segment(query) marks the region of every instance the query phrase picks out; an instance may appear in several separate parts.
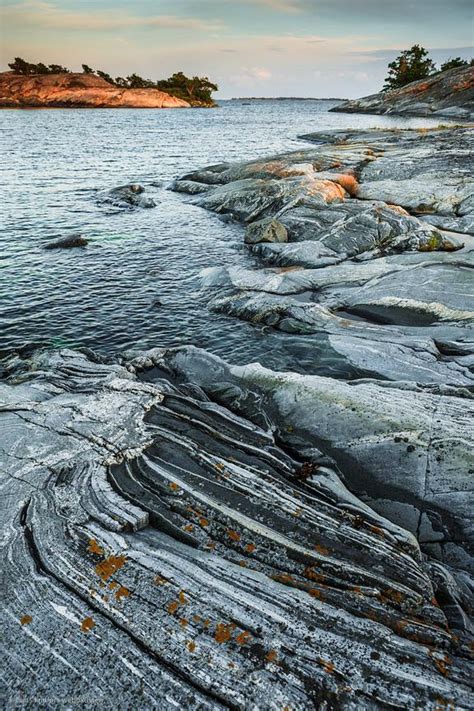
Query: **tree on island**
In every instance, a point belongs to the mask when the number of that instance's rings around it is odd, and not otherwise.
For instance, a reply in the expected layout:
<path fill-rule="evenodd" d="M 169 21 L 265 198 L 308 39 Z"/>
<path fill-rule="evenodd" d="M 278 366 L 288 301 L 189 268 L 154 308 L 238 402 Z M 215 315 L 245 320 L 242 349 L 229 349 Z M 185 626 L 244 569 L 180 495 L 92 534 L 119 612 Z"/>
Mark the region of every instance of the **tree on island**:
<path fill-rule="evenodd" d="M 426 78 L 435 72 L 436 68 L 434 62 L 429 58 L 427 50 L 419 45 L 414 45 L 409 49 L 404 51 L 392 62 L 388 66 L 389 72 L 384 85 L 384 90 L 398 89 L 414 81 Z"/>
<path fill-rule="evenodd" d="M 86 64 L 82 64 L 83 73 L 88 74 L 93 74 L 94 72 L 94 70 Z"/>
<path fill-rule="evenodd" d="M 451 58 L 447 61 L 441 65 L 440 70 L 444 71 L 455 68 L 459 68 L 463 67 L 474 66 L 474 59 L 471 59 L 470 62 L 459 57 Z"/>

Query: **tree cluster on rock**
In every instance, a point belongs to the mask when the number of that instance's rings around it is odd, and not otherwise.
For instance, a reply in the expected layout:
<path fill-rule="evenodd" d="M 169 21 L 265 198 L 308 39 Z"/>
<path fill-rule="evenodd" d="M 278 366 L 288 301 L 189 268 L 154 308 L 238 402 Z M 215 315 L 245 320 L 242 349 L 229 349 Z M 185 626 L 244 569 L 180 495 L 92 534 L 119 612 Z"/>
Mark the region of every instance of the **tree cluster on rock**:
<path fill-rule="evenodd" d="M 417 44 L 409 49 L 402 51 L 398 57 L 392 62 L 388 66 L 389 71 L 383 89 L 388 90 L 398 89 L 412 82 L 426 78 L 437 72 L 465 66 L 474 66 L 474 58 L 469 62 L 459 57 L 451 58 L 440 66 L 439 71 L 430 56 L 426 49 Z"/>
<path fill-rule="evenodd" d="M 212 93 L 218 90 L 218 86 L 206 77 L 188 77 L 182 72 L 177 72 L 168 78 L 154 81 L 142 77 L 135 73 L 125 77 L 118 77 L 114 78 L 109 74 L 98 69 L 94 70 L 86 64 L 82 64 L 83 74 L 95 74 L 114 86 L 133 89 L 152 88 L 167 92 L 169 94 L 193 103 L 212 103 Z M 41 74 L 70 73 L 70 70 L 60 65 L 51 64 L 47 66 L 43 63 L 36 64 L 28 62 L 17 56 L 12 63 L 7 64 L 14 73 L 26 75 Z"/>

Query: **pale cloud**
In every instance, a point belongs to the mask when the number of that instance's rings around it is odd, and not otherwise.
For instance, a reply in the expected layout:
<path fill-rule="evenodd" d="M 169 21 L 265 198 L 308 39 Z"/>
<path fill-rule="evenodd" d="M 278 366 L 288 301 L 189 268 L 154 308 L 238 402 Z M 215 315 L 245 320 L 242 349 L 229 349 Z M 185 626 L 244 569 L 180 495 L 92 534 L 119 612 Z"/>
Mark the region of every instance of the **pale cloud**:
<path fill-rule="evenodd" d="M 172 15 L 158 15 L 148 16 L 134 15 L 128 12 L 115 10 L 111 11 L 104 10 L 96 11 L 77 11 L 62 9 L 53 3 L 43 2 L 39 0 L 30 0 L 18 5 L 5 5 L 2 10 L 2 22 L 5 28 L 24 27 L 28 25 L 43 29 L 102 32 L 138 28 L 157 28 L 175 30 L 189 30 L 206 32 L 223 30 L 223 24 L 217 20 L 207 20 L 191 17 L 180 17 Z"/>
<path fill-rule="evenodd" d="M 302 12 L 303 9 L 301 5 L 300 0 L 244 0 L 247 4 L 251 4 L 261 6 L 275 11 L 289 13 L 297 13 Z"/>

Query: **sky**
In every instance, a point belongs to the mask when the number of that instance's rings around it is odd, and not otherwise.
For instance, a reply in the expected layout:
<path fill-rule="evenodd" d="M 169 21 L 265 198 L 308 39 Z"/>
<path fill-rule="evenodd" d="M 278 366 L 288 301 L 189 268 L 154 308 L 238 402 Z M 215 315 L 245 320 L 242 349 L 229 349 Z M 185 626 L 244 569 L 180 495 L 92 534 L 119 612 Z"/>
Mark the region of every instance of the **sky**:
<path fill-rule="evenodd" d="M 2 72 L 15 55 L 32 62 L 58 63 L 80 71 L 82 62 L 115 76 L 125 76 L 135 72 L 149 79 L 164 78 L 176 71 L 207 76 L 219 85 L 218 99 L 239 96 L 267 96 L 355 97 L 377 92 L 382 86 L 388 64 L 400 51 L 418 43 L 427 48 L 437 64 L 453 56 L 472 57 L 474 3 L 469 0 L 83 0 L 0 0 L 0 60 Z"/>

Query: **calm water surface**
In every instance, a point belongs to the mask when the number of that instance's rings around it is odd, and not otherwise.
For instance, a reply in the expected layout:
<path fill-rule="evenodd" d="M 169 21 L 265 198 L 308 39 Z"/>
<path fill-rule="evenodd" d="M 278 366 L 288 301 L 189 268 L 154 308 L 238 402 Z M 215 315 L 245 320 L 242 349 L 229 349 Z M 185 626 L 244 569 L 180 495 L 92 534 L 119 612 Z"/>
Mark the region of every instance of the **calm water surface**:
<path fill-rule="evenodd" d="M 242 245 L 242 226 L 223 223 L 218 217 L 188 203 L 185 197 L 166 190 L 167 184 L 177 176 L 210 163 L 243 160 L 304 146 L 297 134 L 336 128 L 385 126 L 418 127 L 436 125 L 437 121 L 328 113 L 334 102 L 316 101 L 254 102 L 228 101 L 215 110 L 0 110 L 0 147 L 3 158 L 0 175 L 2 191 L 0 245 L 0 349 L 10 349 L 33 343 L 51 346 L 87 346 L 106 355 L 126 349 L 193 343 L 237 363 L 258 360 L 269 366 L 284 369 L 329 372 L 332 365 L 324 366 L 313 341 L 269 332 L 207 310 L 207 293 L 201 289 L 197 274 L 205 267 L 227 264 L 254 266 L 254 261 Z M 97 204 L 97 191 L 132 182 L 142 183 L 159 204 L 155 209 L 123 211 Z M 91 241 L 87 248 L 47 251 L 42 248 L 50 240 L 79 233 Z"/>

